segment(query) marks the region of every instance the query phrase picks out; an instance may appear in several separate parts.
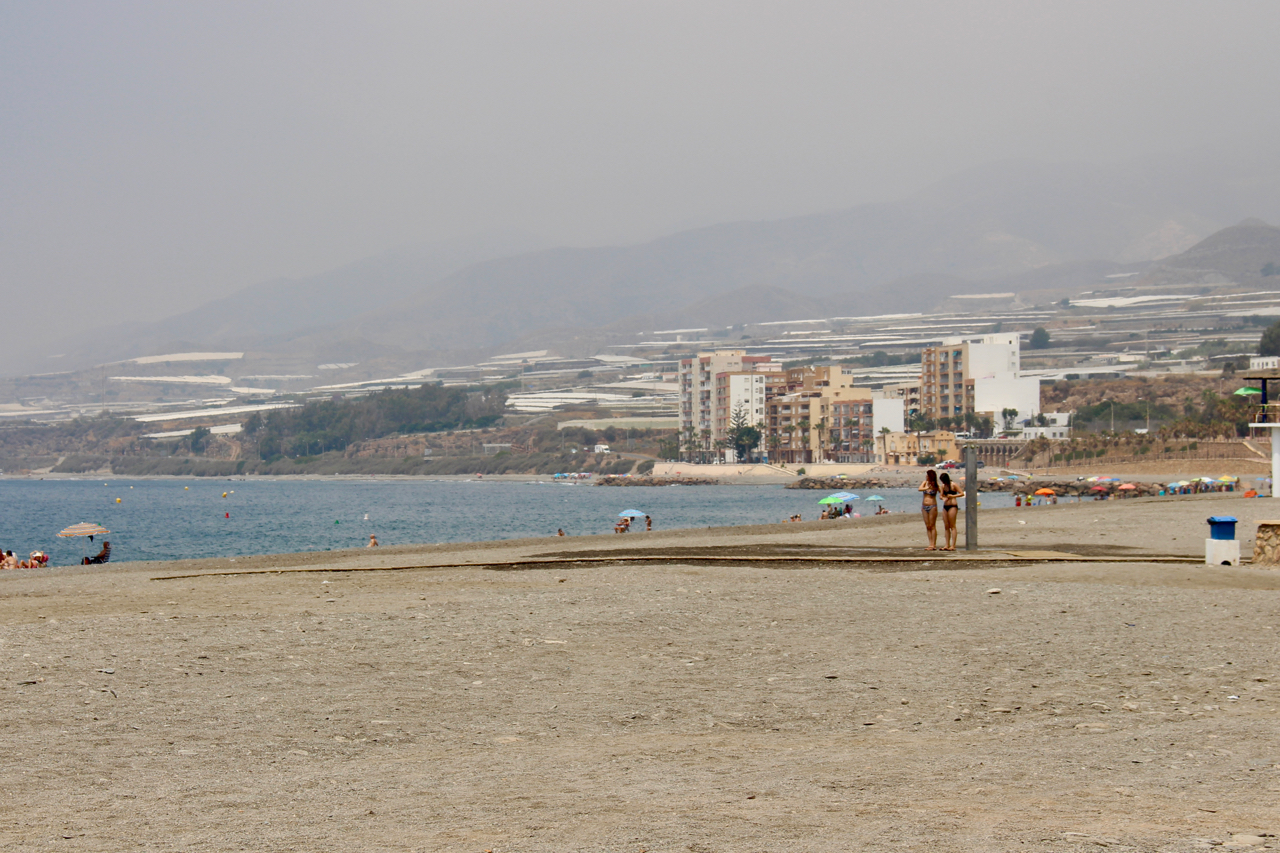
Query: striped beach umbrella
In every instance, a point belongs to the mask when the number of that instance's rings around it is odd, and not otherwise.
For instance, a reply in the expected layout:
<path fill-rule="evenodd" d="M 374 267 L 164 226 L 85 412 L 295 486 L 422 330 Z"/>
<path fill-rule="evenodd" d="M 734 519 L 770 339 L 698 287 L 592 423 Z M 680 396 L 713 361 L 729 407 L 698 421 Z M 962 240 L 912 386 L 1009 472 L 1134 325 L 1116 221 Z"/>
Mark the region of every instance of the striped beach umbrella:
<path fill-rule="evenodd" d="M 105 534 L 112 532 L 99 524 L 82 522 L 66 528 L 56 535 L 60 537 L 68 537 L 91 536 Z"/>

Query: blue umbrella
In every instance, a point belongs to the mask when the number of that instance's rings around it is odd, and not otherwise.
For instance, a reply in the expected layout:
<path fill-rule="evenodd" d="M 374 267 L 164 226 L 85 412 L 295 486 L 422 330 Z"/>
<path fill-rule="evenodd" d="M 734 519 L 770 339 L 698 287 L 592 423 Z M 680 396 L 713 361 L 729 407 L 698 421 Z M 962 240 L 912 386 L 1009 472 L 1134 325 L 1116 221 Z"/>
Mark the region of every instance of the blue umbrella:
<path fill-rule="evenodd" d="M 619 512 L 619 517 L 645 517 L 647 513 L 634 509 L 627 509 L 620 513 Z"/>
<path fill-rule="evenodd" d="M 886 499 L 882 496 L 876 495 L 871 495 L 866 498 L 866 500 L 871 501 L 881 501 Z"/>

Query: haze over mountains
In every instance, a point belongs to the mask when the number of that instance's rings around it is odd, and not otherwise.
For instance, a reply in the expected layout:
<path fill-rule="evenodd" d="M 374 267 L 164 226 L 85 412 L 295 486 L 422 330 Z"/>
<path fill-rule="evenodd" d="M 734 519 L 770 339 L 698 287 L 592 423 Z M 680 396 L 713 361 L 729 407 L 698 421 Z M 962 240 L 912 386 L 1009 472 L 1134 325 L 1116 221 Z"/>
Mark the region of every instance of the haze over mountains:
<path fill-rule="evenodd" d="M 39 352 L 9 363 L 11 373 L 74 369 L 114 359 L 187 350 L 244 350 L 304 361 L 360 361 L 379 357 L 423 366 L 453 363 L 497 351 L 518 351 L 531 343 L 582 348 L 654 329 L 729 325 L 762 320 L 929 310 L 958 293 L 1089 289 L 1117 271 L 1140 271 L 1159 258 L 1161 276 L 1190 280 L 1206 267 L 1248 275 L 1270 260 L 1272 228 L 1256 222 L 1214 242 L 1200 243 L 1216 231 L 1252 216 L 1280 221 L 1280 169 L 1265 159 L 1242 160 L 1204 154 L 1110 167 L 1022 162 L 991 164 L 953 176 L 908 199 L 775 221 L 727 223 L 678 233 L 635 246 L 556 248 L 527 235 L 500 235 L 386 252 L 310 278 L 253 285 L 161 322 L 108 330 L 54 360 Z M 1171 258 L 1197 245 L 1197 253 Z"/>

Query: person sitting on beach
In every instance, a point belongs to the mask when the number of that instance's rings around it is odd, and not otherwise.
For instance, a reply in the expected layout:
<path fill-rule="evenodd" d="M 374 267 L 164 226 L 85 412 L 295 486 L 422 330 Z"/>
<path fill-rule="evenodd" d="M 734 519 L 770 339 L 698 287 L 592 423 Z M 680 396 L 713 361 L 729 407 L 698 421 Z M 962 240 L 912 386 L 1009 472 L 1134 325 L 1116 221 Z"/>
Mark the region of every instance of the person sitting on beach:
<path fill-rule="evenodd" d="M 566 535 L 562 528 L 557 529 L 557 536 L 560 537 L 565 537 Z"/>
<path fill-rule="evenodd" d="M 366 547 L 371 548 L 380 547 L 375 534 L 370 534 L 369 541 Z"/>
<path fill-rule="evenodd" d="M 880 515 L 887 514 L 890 512 L 881 505 L 878 505 L 875 515 Z"/>
<path fill-rule="evenodd" d="M 19 568 L 19 562 L 14 555 L 12 550 L 9 550 L 4 553 L 4 557 L 2 561 L 0 561 L 0 569 L 15 569 Z"/>
<path fill-rule="evenodd" d="M 110 542 L 104 540 L 102 550 L 92 558 L 88 557 L 83 558 L 82 565 L 103 564 L 107 563 L 110 558 L 111 549 Z"/>

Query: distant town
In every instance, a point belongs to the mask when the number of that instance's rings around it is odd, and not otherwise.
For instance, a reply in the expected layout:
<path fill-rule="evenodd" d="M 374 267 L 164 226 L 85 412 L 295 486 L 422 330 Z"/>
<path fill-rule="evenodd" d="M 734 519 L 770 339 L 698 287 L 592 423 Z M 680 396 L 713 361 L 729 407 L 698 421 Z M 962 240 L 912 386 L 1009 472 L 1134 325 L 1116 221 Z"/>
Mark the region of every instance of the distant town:
<path fill-rule="evenodd" d="M 1239 370 L 1276 365 L 1258 358 L 1259 338 L 1280 312 L 1280 291 L 1184 287 L 1128 288 L 1120 276 L 1109 287 L 1040 305 L 1026 305 L 1012 294 L 994 293 L 951 300 L 967 311 L 771 321 L 729 327 L 658 329 L 590 357 L 572 357 L 545 350 L 501 354 L 472 365 L 427 368 L 381 377 L 351 378 L 359 363 L 321 363 L 308 372 L 248 373 L 245 352 L 187 352 L 149 356 L 70 373 L 8 380 L 13 399 L 3 406 L 0 457 L 7 472 L 54 470 L 75 455 L 82 470 L 100 470 L 113 456 L 185 458 L 216 473 L 255 471 L 290 459 L 412 457 L 418 473 L 446 458 L 550 454 L 540 464 L 581 470 L 603 454 L 613 472 L 637 471 L 646 460 L 703 463 L 756 462 L 792 468 L 816 464 L 912 466 L 956 459 L 962 444 L 976 445 L 988 465 L 1067 461 L 1084 449 L 1053 451 L 1054 443 L 1096 444 L 1100 435 L 1186 435 L 1198 440 L 1241 438 L 1249 431 L 1234 429 L 1246 416 L 1226 408 L 1249 403 L 1230 380 Z M 285 428 L 282 441 L 261 445 L 261 425 L 292 410 L 361 400 L 423 386 L 462 389 L 492 388 L 501 393 L 501 408 L 481 425 L 460 416 L 417 431 L 400 422 L 362 435 Z M 82 424 L 106 416 L 133 425 L 108 431 L 115 441 L 78 439 L 16 440 L 15 428 Z M 583 431 L 581 442 L 565 442 L 565 429 Z M 1206 411 L 1207 394 L 1223 402 Z"/>

